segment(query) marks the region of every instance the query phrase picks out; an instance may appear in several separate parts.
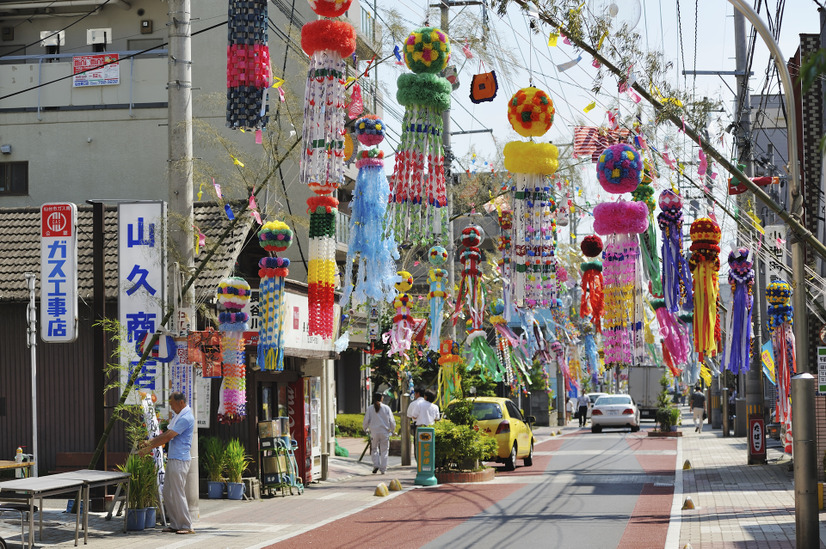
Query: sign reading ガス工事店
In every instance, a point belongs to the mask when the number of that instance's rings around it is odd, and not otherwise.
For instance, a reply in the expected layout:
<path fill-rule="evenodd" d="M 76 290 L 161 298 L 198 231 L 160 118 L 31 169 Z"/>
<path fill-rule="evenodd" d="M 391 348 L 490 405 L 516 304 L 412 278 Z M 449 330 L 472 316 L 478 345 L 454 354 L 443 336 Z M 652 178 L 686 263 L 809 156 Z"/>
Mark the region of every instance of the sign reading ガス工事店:
<path fill-rule="evenodd" d="M 141 357 L 140 344 L 145 335 L 151 336 L 159 327 L 165 311 L 167 278 L 165 241 L 166 213 L 166 203 L 159 200 L 118 204 L 118 243 L 119 318 L 121 333 L 121 382 L 124 387 Z M 136 391 L 156 394 L 158 402 L 166 402 L 165 385 L 161 363 L 150 356 L 144 363 L 135 386 Z M 137 402 L 134 391 L 130 397 L 130 404 Z"/>
<path fill-rule="evenodd" d="M 77 337 L 77 210 L 74 203 L 48 203 L 41 206 L 41 306 L 40 310 L 41 330 L 41 337 L 44 342 L 57 343 L 73 342 Z"/>

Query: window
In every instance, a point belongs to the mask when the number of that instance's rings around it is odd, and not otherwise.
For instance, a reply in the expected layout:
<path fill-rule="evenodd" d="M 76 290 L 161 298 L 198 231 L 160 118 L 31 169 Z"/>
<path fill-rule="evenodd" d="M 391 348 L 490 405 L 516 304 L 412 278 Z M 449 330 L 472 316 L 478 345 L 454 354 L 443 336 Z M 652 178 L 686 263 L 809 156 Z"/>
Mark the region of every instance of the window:
<path fill-rule="evenodd" d="M 28 195 L 28 162 L 6 162 L 0 164 L 0 195 Z"/>
<path fill-rule="evenodd" d="M 505 402 L 510 417 L 521 421 L 523 418 L 521 413 L 516 406 L 509 400 Z"/>

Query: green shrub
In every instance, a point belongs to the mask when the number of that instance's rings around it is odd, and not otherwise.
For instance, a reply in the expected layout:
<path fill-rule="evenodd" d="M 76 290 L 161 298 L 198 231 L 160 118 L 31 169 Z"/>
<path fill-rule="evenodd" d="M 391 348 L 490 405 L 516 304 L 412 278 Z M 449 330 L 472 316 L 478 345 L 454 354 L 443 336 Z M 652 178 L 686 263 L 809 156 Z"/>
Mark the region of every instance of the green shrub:
<path fill-rule="evenodd" d="M 444 418 L 450 421 L 456 425 L 472 426 L 476 424 L 476 419 L 473 415 L 473 402 L 470 400 L 464 399 L 456 402 L 445 409 Z"/>
<path fill-rule="evenodd" d="M 436 466 L 439 471 L 460 469 L 469 462 L 473 462 L 489 460 L 495 457 L 497 452 L 497 442 L 491 437 L 485 436 L 469 425 L 456 425 L 449 420 L 445 419 L 435 424 L 435 444 Z"/>

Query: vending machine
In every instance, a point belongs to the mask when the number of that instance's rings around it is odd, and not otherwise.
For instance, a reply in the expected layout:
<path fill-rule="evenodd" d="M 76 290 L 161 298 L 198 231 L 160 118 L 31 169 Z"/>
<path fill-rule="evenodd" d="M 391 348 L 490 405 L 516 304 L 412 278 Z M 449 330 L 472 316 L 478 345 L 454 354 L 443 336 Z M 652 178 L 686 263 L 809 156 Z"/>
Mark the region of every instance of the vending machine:
<path fill-rule="evenodd" d="M 299 476 L 305 485 L 315 480 L 319 480 L 321 473 L 321 446 L 320 433 L 321 411 L 321 381 L 319 377 L 305 377 L 287 385 L 287 405 L 291 436 L 297 443 L 295 455 L 299 471 Z"/>

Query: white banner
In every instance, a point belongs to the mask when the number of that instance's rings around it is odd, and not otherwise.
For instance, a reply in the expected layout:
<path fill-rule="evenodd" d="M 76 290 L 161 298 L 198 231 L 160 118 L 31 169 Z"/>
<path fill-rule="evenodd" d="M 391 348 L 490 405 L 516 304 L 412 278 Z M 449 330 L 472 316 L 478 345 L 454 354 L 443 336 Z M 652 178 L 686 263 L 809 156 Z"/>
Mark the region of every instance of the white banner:
<path fill-rule="evenodd" d="M 63 343 L 75 341 L 77 337 L 77 209 L 74 203 L 49 203 L 41 205 L 41 296 L 40 307 L 41 337 L 44 342 Z"/>
<path fill-rule="evenodd" d="M 765 234 L 764 238 L 769 259 L 765 271 L 765 286 L 776 280 L 782 280 L 789 281 L 789 276 L 783 267 L 787 265 L 786 239 L 787 237 L 787 226 L 783 225 L 771 225 L 765 227 Z"/>
<path fill-rule="evenodd" d="M 166 234 L 166 203 L 160 201 L 121 203 L 118 209 L 118 232 L 119 238 L 118 257 L 119 305 L 119 319 L 121 331 L 121 382 L 124 387 L 140 357 L 136 348 L 145 334 L 151 335 L 160 328 L 166 304 L 167 273 L 165 248 Z M 166 385 L 164 381 L 162 363 L 150 357 L 144 364 L 136 383 L 136 390 L 156 395 L 158 401 L 165 403 L 167 398 Z M 157 344 L 151 356 L 158 357 Z M 136 403 L 134 396 L 130 396 L 130 403 Z"/>

